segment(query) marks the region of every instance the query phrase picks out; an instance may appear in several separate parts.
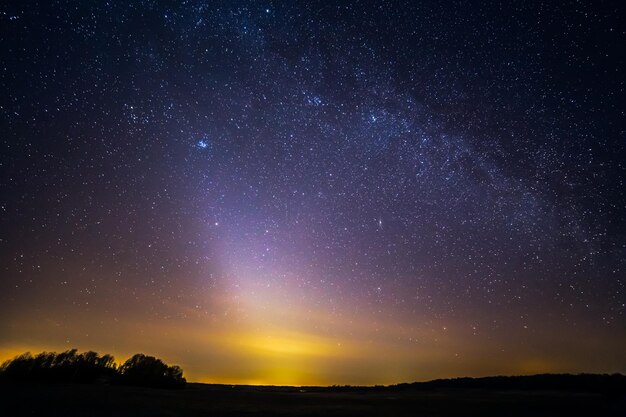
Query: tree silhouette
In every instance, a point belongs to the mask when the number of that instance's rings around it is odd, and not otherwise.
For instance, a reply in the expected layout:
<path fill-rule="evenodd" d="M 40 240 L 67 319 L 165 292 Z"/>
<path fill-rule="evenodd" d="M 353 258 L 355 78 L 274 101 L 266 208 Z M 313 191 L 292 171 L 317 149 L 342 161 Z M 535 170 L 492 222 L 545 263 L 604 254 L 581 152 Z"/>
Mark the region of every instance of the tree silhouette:
<path fill-rule="evenodd" d="M 90 351 L 79 354 L 75 348 L 61 353 L 45 352 L 33 356 L 29 353 L 25 353 L 5 362 L 0 369 L 3 377 L 15 380 L 25 380 L 51 382 L 93 382 L 97 380 L 111 380 L 116 372 L 113 356 L 109 355 L 99 356 L 96 352 Z"/>
<path fill-rule="evenodd" d="M 152 356 L 147 356 L 143 354 L 136 354 L 126 361 L 119 369 L 117 382 L 121 384 L 171 388 L 175 388 L 184 387 L 186 383 L 182 369 L 177 366 L 168 366 L 159 359 Z"/>
<path fill-rule="evenodd" d="M 137 354 L 130 358 L 121 366 L 117 368 L 113 356 L 108 354 L 100 356 L 95 352 L 90 351 L 79 353 L 75 348 L 61 353 L 43 352 L 34 356 L 27 352 L 3 363 L 0 369 L 0 378 L 19 381 L 92 383 L 97 382 L 104 383 L 111 382 L 119 384 L 168 388 L 181 388 L 185 386 L 186 382 L 181 368 L 177 366 L 168 366 L 159 359 L 141 354 Z"/>

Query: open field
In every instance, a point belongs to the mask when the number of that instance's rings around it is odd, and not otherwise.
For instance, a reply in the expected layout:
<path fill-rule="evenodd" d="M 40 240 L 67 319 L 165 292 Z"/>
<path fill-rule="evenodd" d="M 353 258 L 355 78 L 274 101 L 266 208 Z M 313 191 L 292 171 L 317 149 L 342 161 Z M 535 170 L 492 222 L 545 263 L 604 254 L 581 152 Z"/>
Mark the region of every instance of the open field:
<path fill-rule="evenodd" d="M 0 391 L 0 415 L 7 416 L 223 416 L 454 416 L 626 416 L 626 399 L 623 394 L 604 394 L 588 392 L 558 391 L 526 391 L 446 388 L 397 390 L 364 388 L 346 390 L 331 390 L 322 388 L 260 387 L 190 384 L 183 390 L 172 390 L 100 385 L 14 383 L 2 383 Z"/>

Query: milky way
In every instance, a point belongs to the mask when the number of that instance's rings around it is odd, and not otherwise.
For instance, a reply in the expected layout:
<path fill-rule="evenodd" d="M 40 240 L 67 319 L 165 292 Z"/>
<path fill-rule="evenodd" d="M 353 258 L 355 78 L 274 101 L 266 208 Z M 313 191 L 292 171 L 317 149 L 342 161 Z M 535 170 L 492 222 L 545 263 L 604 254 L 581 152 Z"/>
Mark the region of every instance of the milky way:
<path fill-rule="evenodd" d="M 82 1 L 11 2 L 0 7 L 0 122 L 1 156 L 0 357 L 26 350 L 81 348 L 124 355 L 140 350 L 181 364 L 192 380 L 264 383 L 387 383 L 447 376 L 549 372 L 626 372 L 626 236 L 624 86 L 625 27 L 619 3 L 487 2 L 212 2 L 191 0 L 122 2 Z"/>

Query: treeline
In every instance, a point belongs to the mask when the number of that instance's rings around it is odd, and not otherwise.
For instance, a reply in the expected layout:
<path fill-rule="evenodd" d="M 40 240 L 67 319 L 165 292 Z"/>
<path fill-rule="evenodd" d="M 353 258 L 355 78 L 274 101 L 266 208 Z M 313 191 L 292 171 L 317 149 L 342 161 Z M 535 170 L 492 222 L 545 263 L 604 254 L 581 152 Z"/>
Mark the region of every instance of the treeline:
<path fill-rule="evenodd" d="M 117 366 L 113 356 L 108 354 L 100 356 L 95 352 L 91 351 L 79 353 L 75 348 L 61 353 L 49 352 L 44 352 L 33 356 L 29 353 L 25 353 L 3 363 L 0 369 L 0 379 L 16 381 L 80 383 L 104 383 L 164 388 L 183 388 L 186 383 L 182 369 L 177 366 L 169 366 L 159 359 L 141 354 L 136 354 L 119 366 Z"/>
<path fill-rule="evenodd" d="M 367 387 L 344 385 L 345 386 L 335 385 L 328 387 L 300 387 L 308 391 L 325 392 L 331 391 L 340 392 L 360 392 L 366 390 L 381 392 L 416 391 L 423 391 L 445 389 L 477 389 L 507 391 L 553 391 L 586 392 L 609 394 L 626 395 L 626 375 L 617 374 L 541 374 L 525 376 L 502 376 L 480 377 L 476 378 L 466 377 L 433 380 L 423 382 L 403 383 L 385 386 L 379 385 Z"/>
<path fill-rule="evenodd" d="M 500 376 L 473 378 L 468 377 L 447 379 L 440 379 L 431 381 L 400 384 L 388 387 L 393 390 L 447 388 L 497 389 L 502 390 L 515 390 L 528 391 L 539 390 L 576 391 L 610 393 L 615 392 L 626 392 L 626 376 L 619 374 L 540 374 L 525 376 Z"/>

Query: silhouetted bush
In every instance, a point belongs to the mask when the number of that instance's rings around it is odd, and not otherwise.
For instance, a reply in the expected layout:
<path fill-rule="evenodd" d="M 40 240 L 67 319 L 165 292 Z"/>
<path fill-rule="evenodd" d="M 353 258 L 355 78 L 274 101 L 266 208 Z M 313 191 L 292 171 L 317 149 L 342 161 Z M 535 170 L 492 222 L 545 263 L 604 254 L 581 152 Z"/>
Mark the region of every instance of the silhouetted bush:
<path fill-rule="evenodd" d="M 0 369 L 0 378 L 15 381 L 94 383 L 93 382 L 107 383 L 111 382 L 120 384 L 169 388 L 179 388 L 184 387 L 186 382 L 181 368 L 177 366 L 168 366 L 159 359 L 141 354 L 135 355 L 117 369 L 113 356 L 108 354 L 101 356 L 92 351 L 78 353 L 75 348 L 61 353 L 45 352 L 33 356 L 29 353 L 25 353 L 3 363 Z"/>
<path fill-rule="evenodd" d="M 177 366 L 168 366 L 159 359 L 141 354 L 136 354 L 126 361 L 118 370 L 117 383 L 127 385 L 146 386 L 164 388 L 181 388 L 185 386 L 186 382 L 181 368 Z"/>

